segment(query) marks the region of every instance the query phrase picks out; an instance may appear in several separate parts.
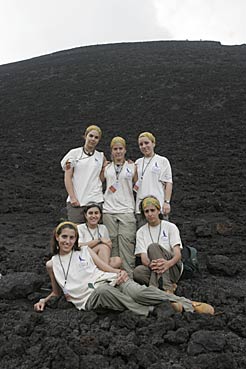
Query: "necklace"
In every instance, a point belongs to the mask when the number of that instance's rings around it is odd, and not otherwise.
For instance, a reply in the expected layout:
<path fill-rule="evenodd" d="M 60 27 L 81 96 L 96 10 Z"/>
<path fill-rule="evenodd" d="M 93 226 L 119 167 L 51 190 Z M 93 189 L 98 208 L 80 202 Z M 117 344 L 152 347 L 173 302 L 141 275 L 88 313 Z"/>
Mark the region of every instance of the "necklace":
<path fill-rule="evenodd" d="M 66 273 L 62 263 L 61 258 L 59 253 L 58 255 L 60 263 L 64 276 L 65 281 L 64 284 L 63 288 L 65 288 L 67 281 L 69 271 L 72 257 L 73 253 L 73 248 L 72 250 L 69 261 Z"/>
<path fill-rule="evenodd" d="M 95 150 L 92 152 L 87 152 L 85 148 L 84 150 L 84 147 L 81 147 L 81 154 L 79 158 L 75 160 L 78 162 L 78 161 L 86 159 L 94 155 L 95 151 Z"/>
<path fill-rule="evenodd" d="M 143 157 L 142 170 L 141 179 L 142 181 L 145 172 L 151 162 L 155 155 L 155 153 L 146 164 L 145 169 L 144 167 L 145 161 L 145 157 Z"/>
<path fill-rule="evenodd" d="M 161 221 L 159 225 L 159 230 L 158 237 L 156 242 L 154 242 L 151 232 L 150 227 L 149 223 L 148 225 L 148 228 L 150 236 L 152 243 L 156 243 L 159 244 L 159 242 L 161 231 Z"/>
<path fill-rule="evenodd" d="M 88 156 L 92 156 L 94 154 L 95 150 L 94 150 L 91 152 L 87 151 L 83 146 L 83 153 Z"/>
<path fill-rule="evenodd" d="M 97 233 L 98 237 L 96 238 L 100 238 L 99 228 L 97 224 L 96 230 L 93 234 L 87 224 L 86 222 L 86 226 L 89 233 L 93 241 L 94 240 Z"/>

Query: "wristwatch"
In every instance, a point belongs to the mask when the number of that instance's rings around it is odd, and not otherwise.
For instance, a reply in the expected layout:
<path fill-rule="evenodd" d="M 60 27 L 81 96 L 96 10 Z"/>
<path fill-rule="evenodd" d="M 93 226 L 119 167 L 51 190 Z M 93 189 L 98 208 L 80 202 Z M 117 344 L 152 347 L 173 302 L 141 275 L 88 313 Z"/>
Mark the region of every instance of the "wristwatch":
<path fill-rule="evenodd" d="M 164 200 L 165 203 L 170 204 L 170 200 Z"/>

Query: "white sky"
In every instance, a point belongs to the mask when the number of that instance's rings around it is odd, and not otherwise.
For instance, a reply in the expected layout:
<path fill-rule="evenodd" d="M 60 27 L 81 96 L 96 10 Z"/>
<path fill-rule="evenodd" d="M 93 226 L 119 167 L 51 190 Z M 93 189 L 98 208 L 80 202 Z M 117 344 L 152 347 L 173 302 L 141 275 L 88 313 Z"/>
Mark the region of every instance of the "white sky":
<path fill-rule="evenodd" d="M 225 45 L 241 44 L 246 43 L 246 0 L 0 0 L 0 64 L 8 63 L 75 47 L 89 45 L 107 43 L 128 42 L 158 40 L 210 40 L 219 41 Z"/>

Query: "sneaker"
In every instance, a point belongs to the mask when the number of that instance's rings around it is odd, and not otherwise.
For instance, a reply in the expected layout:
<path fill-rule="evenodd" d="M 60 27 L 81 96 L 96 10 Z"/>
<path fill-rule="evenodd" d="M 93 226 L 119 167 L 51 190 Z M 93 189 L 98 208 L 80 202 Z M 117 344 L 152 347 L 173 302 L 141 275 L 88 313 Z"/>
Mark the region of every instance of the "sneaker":
<path fill-rule="evenodd" d="M 202 314 L 209 314 L 214 315 L 214 308 L 210 305 L 206 303 L 192 301 L 192 305 L 194 309 L 195 312 Z"/>

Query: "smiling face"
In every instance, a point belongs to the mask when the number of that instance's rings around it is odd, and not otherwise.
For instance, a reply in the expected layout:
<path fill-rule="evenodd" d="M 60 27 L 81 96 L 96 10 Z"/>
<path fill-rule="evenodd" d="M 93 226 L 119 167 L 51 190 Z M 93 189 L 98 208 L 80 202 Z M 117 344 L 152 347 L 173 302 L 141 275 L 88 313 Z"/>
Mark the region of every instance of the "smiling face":
<path fill-rule="evenodd" d="M 138 142 L 140 150 L 145 157 L 152 157 L 154 154 L 154 149 L 155 145 L 148 137 L 144 136 L 145 137 L 140 137 L 138 140 Z"/>
<path fill-rule="evenodd" d="M 101 218 L 101 212 L 99 208 L 95 206 L 88 209 L 85 215 L 87 225 L 91 228 L 96 228 Z"/>
<path fill-rule="evenodd" d="M 77 237 L 75 230 L 70 228 L 62 228 L 60 235 L 56 234 L 56 239 L 58 243 L 60 256 L 61 255 L 64 255 L 69 253 L 72 249 L 76 241 Z"/>
<path fill-rule="evenodd" d="M 90 152 L 94 151 L 96 147 L 100 140 L 100 135 L 98 131 L 96 130 L 92 130 L 88 132 L 85 138 L 85 145 L 84 145 L 86 150 Z"/>
<path fill-rule="evenodd" d="M 116 162 L 122 163 L 125 159 L 126 150 L 124 146 L 122 144 L 118 143 L 112 146 L 111 151 L 113 161 Z"/>
<path fill-rule="evenodd" d="M 160 210 L 159 210 L 153 205 L 149 205 L 145 207 L 143 211 L 146 219 L 149 224 L 149 225 L 154 226 L 160 224 L 160 217 L 159 219 Z"/>

